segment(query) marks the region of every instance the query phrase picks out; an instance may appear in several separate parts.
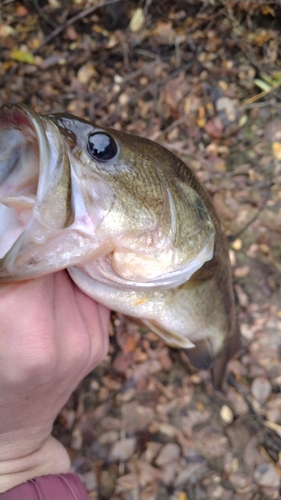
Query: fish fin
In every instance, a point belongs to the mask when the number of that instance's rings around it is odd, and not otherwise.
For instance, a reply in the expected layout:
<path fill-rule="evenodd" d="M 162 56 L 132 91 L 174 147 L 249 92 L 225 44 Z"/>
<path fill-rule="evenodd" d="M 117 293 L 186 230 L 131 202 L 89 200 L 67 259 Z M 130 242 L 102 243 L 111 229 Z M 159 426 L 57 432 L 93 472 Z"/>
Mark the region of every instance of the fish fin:
<path fill-rule="evenodd" d="M 227 365 L 229 361 L 240 347 L 240 331 L 239 326 L 235 323 L 234 327 L 230 331 L 222 347 L 216 356 L 214 353 L 213 348 L 209 339 L 207 338 L 197 341 L 194 348 L 190 349 L 184 349 L 184 351 L 188 357 L 189 360 L 194 367 L 199 370 L 204 370 L 211 369 L 212 380 L 214 388 L 217 390 L 221 390 Z"/>
<path fill-rule="evenodd" d="M 241 340 L 239 327 L 236 323 L 235 326 L 229 334 L 224 342 L 223 346 L 219 352 L 216 356 L 211 370 L 213 385 L 216 390 L 221 390 L 226 369 L 228 361 L 231 359 L 240 346 L 240 340 Z"/>
<path fill-rule="evenodd" d="M 205 370 L 210 369 L 213 363 L 214 357 L 212 346 L 208 338 L 204 338 L 196 342 L 194 347 L 190 349 L 184 349 L 184 351 L 188 357 L 189 360 L 194 367 L 199 370 Z"/>
<path fill-rule="evenodd" d="M 173 331 L 169 331 L 168 329 L 163 328 L 163 326 L 156 321 L 152 319 L 153 320 L 142 318 L 141 323 L 147 328 L 155 333 L 167 343 L 171 347 L 179 348 L 183 348 L 183 346 L 188 349 L 193 348 L 194 344 L 189 339 L 185 338 Z M 132 319 L 135 321 L 135 318 Z"/>

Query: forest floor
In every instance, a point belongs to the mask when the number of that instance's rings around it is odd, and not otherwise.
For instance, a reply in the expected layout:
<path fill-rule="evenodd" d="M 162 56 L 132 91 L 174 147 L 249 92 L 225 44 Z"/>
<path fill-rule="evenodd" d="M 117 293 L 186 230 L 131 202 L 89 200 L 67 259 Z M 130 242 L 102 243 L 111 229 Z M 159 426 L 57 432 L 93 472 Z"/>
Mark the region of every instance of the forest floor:
<path fill-rule="evenodd" d="M 103 125 L 154 139 L 181 157 L 194 171 L 209 191 L 230 241 L 230 253 L 243 345 L 228 367 L 229 375 L 222 394 L 213 390 L 209 372 L 197 372 L 187 365 L 186 356 L 176 349 L 170 349 L 156 336 L 113 312 L 110 335 L 111 341 L 109 352 L 104 362 L 82 382 L 58 417 L 54 433 L 68 449 L 75 469 L 85 484 L 92 499 L 131 500 L 277 500 L 281 498 L 281 118 L 281 3 L 276 0 L 160 0 L 132 1 L 58 0 L 22 2 L 4 0 L 1 7 L 0 32 L 2 51 L 0 63 L 0 104 L 25 102 L 39 113 L 69 112 Z"/>

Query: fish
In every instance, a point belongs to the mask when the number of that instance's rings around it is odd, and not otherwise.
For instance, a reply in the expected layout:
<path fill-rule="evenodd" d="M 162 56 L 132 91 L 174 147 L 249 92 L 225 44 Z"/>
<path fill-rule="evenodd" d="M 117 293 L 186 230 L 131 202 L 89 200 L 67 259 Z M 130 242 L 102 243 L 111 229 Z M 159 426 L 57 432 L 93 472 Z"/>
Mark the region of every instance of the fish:
<path fill-rule="evenodd" d="M 66 268 L 71 278 L 84 293 L 113 310 L 140 321 L 148 328 L 160 336 L 171 347 L 184 350 L 191 364 L 198 370 L 210 369 L 215 388 L 221 389 L 228 362 L 239 347 L 240 332 L 236 315 L 227 239 L 209 194 L 186 163 L 159 144 L 148 139 L 97 125 L 70 114 L 57 113 L 41 116 L 24 104 L 4 105 L 0 112 L 0 284 L 31 279 Z"/>

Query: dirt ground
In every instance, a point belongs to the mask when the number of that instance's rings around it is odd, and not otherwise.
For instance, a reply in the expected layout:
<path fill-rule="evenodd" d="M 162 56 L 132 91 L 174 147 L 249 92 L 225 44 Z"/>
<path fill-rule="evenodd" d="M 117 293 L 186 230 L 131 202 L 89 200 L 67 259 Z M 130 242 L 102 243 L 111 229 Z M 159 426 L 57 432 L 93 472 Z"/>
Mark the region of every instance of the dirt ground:
<path fill-rule="evenodd" d="M 112 312 L 110 351 L 104 362 L 83 381 L 57 419 L 54 433 L 67 447 L 75 469 L 85 484 L 92 499 L 131 500 L 273 500 L 281 498 L 281 146 L 281 4 L 279 0 L 156 0 L 132 1 L 58 0 L 21 2 L 6 0 L 1 2 L 0 35 L 2 47 L 0 65 L 0 104 L 24 102 L 40 113 L 67 111 L 97 123 L 154 139 L 181 157 L 195 172 L 210 192 L 229 239 L 238 314 L 242 333 L 242 347 L 228 367 L 228 377 L 222 394 L 213 390 L 209 372 L 197 372 L 189 367 L 184 353 L 167 347 L 158 337 Z"/>

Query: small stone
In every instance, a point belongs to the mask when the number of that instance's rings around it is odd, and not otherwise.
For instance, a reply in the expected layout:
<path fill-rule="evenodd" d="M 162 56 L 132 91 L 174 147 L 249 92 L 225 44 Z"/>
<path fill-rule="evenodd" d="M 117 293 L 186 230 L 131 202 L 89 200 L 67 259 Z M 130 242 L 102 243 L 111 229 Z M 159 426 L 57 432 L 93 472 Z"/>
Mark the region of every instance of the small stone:
<path fill-rule="evenodd" d="M 96 380 L 92 380 L 90 384 L 90 386 L 91 390 L 95 391 L 99 391 L 100 389 L 100 385 Z"/>
<path fill-rule="evenodd" d="M 240 251 L 242 248 L 242 241 L 241 239 L 237 239 L 232 243 L 231 247 L 232 245 L 233 250 L 238 251 Z"/>
<path fill-rule="evenodd" d="M 83 442 L 83 439 L 81 430 L 77 427 L 73 430 L 71 440 L 71 448 L 76 451 L 81 450 Z"/>
<path fill-rule="evenodd" d="M 252 384 L 251 388 L 251 392 L 253 396 L 260 405 L 263 405 L 267 400 L 271 393 L 271 385 L 269 381 L 264 377 L 259 377 L 255 378 Z"/>
<path fill-rule="evenodd" d="M 235 269 L 234 272 L 235 277 L 240 278 L 246 277 L 249 273 L 250 269 L 250 267 L 246 265 L 244 266 L 240 266 Z"/>
<path fill-rule="evenodd" d="M 140 7 L 136 9 L 130 21 L 130 25 L 129 26 L 131 31 L 135 33 L 139 32 L 142 28 L 145 20 L 144 12 L 142 8 L 140 8 Z"/>
<path fill-rule="evenodd" d="M 254 477 L 258 485 L 265 487 L 271 487 L 276 488 L 280 486 L 280 479 L 277 472 L 275 468 L 272 464 L 268 463 L 264 463 L 255 469 L 254 473 Z"/>
<path fill-rule="evenodd" d="M 127 93 L 122 93 L 121 95 L 120 93 L 120 97 L 119 95 L 118 101 L 121 106 L 125 106 L 128 103 L 129 99 L 129 95 L 125 94 Z"/>
<path fill-rule="evenodd" d="M 87 490 L 87 491 L 91 491 L 97 489 L 97 480 L 95 475 L 93 471 L 89 471 L 89 472 L 83 474 L 79 476 L 84 485 Z"/>
<path fill-rule="evenodd" d="M 220 411 L 220 415 L 223 421 L 227 424 L 228 424 L 232 423 L 233 419 L 233 413 L 231 409 L 226 405 L 223 405 Z"/>
<path fill-rule="evenodd" d="M 77 77 L 78 81 L 82 84 L 88 84 L 89 80 L 94 76 L 96 76 L 97 73 L 92 64 L 88 63 L 84 64 L 86 65 L 81 66 L 77 73 Z"/>

